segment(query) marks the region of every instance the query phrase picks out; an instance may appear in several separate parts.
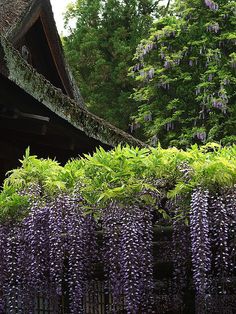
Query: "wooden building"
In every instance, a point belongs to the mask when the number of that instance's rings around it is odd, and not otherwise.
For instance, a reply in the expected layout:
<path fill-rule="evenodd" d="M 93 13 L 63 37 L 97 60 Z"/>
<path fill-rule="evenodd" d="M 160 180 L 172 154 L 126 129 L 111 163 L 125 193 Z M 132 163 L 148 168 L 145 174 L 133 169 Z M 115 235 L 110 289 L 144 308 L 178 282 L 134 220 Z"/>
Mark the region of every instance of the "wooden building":
<path fill-rule="evenodd" d="M 64 58 L 62 47 L 53 16 L 50 0 L 1 0 L 0 13 L 0 181 L 1 183 L 7 170 L 16 167 L 26 148 L 30 146 L 32 154 L 42 157 L 55 158 L 62 163 L 75 156 L 94 151 L 96 147 L 101 146 L 108 149 L 120 143 L 126 143 L 136 146 L 143 146 L 144 144 L 126 133 L 116 128 L 88 111 L 85 105 Z"/>

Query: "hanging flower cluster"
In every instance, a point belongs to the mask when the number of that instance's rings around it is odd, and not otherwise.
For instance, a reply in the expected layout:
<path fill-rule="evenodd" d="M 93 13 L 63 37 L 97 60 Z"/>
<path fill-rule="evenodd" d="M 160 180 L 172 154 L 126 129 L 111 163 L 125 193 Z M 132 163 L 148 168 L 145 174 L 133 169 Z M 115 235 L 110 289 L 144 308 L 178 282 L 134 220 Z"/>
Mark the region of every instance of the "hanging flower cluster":
<path fill-rule="evenodd" d="M 219 9 L 219 5 L 215 2 L 211 0 L 205 0 L 205 3 L 208 8 L 214 11 L 217 11 Z"/>
<path fill-rule="evenodd" d="M 186 226 L 183 220 L 183 216 L 182 219 L 175 219 L 173 223 L 173 233 L 172 240 L 174 253 L 173 260 L 174 271 L 173 276 L 174 291 L 177 296 L 178 294 L 183 304 L 183 300 L 184 292 L 187 286 L 188 274 L 188 263 L 190 256 L 190 247 L 189 234 Z M 175 217 L 178 217 L 181 211 L 177 206 L 175 209 Z"/>
<path fill-rule="evenodd" d="M 236 221 L 235 218 L 236 209 L 234 200 L 235 194 L 230 191 L 226 192 L 226 198 L 218 194 L 209 196 L 209 192 L 199 187 L 193 191 L 192 196 L 190 218 L 190 229 L 192 253 L 193 277 L 196 291 L 197 313 L 204 313 L 209 310 L 213 311 L 217 311 L 217 304 L 222 306 L 229 298 L 229 296 L 235 293 L 235 286 L 232 280 L 235 272 L 235 246 L 234 242 L 235 226 Z M 230 305 L 224 304 L 225 308 Z M 217 303 L 219 297 L 221 301 Z"/>
<path fill-rule="evenodd" d="M 204 131 L 200 131 L 196 132 L 196 138 L 202 142 L 205 142 L 206 138 L 206 132 Z"/>
<path fill-rule="evenodd" d="M 168 122 L 166 125 L 166 129 L 168 133 L 170 130 L 174 130 L 174 123 L 173 122 Z"/>
<path fill-rule="evenodd" d="M 215 252 L 214 261 L 214 266 L 217 278 L 221 280 L 224 278 L 228 279 L 229 275 L 230 260 L 229 249 L 229 231 L 230 217 L 228 213 L 227 207 L 224 202 L 223 197 L 219 195 L 214 196 L 216 197 L 212 197 L 210 206 L 211 212 L 211 234 L 212 244 L 214 247 L 214 254 Z M 224 287 L 219 284 L 218 289 L 221 293 L 225 293 L 224 292 L 225 287 Z"/>
<path fill-rule="evenodd" d="M 217 33 L 219 32 L 220 28 L 219 24 L 216 22 L 215 23 L 209 24 L 207 27 L 207 31 Z"/>
<path fill-rule="evenodd" d="M 166 15 L 155 22 L 150 30 L 150 37 L 142 41 L 138 47 L 134 56 L 136 64 L 130 71 L 131 76 L 135 79 L 136 85 L 132 97 L 138 102 L 139 110 L 131 117 L 137 121 L 143 121 L 144 113 L 148 110 L 152 111 L 152 123 L 143 123 L 142 136 L 150 141 L 156 133 L 163 146 L 167 147 L 171 146 L 184 147 L 195 143 L 213 141 L 221 141 L 225 144 L 234 141 L 229 125 L 233 125 L 234 117 L 233 105 L 234 101 L 233 94 L 235 82 L 231 79 L 234 75 L 234 71 L 236 67 L 234 43 L 235 39 L 233 32 L 234 14 L 235 8 L 234 1 L 203 0 L 205 1 L 174 1 L 172 8 Z M 170 135 L 163 126 L 166 120 L 175 120 L 178 115 L 178 124 Z M 202 104 L 210 111 L 203 117 L 200 113 Z M 224 80 L 229 80 L 222 93 L 221 85 Z M 204 128 L 205 133 L 196 134 L 196 128 Z M 147 73 L 149 69 L 154 69 L 155 75 L 150 77 Z M 174 109 L 171 103 L 177 101 Z M 220 123 L 226 119 L 230 120 L 226 123 Z M 200 26 L 198 20 L 202 21 Z"/>
<path fill-rule="evenodd" d="M 2 306 L 6 306 L 9 313 L 28 313 L 33 312 L 35 299 L 41 293 L 48 296 L 54 301 L 55 305 L 60 303 L 61 298 L 65 292 L 66 285 L 69 289 L 70 305 L 70 313 L 82 313 L 84 292 L 86 287 L 87 274 L 91 259 L 91 254 L 87 257 L 86 252 L 89 250 L 94 251 L 93 246 L 95 242 L 90 239 L 96 235 L 93 229 L 93 220 L 88 216 L 84 216 L 81 210 L 81 198 L 77 197 L 75 198 L 63 194 L 57 196 L 55 200 L 42 201 L 39 197 L 32 198 L 29 215 L 21 223 L 8 224 L 1 226 L 1 244 L 0 242 L 1 258 L 0 278 L 1 286 L 1 299 Z"/>
<path fill-rule="evenodd" d="M 203 309 L 207 304 L 207 299 L 209 295 L 210 286 L 211 286 L 210 280 L 211 262 L 211 254 L 209 233 L 208 212 L 208 191 L 203 191 L 200 187 L 193 192 L 192 197 L 191 203 L 190 222 L 190 231 L 192 247 L 192 255 L 193 273 L 193 277 L 197 294 L 197 298 L 202 304 Z"/>
<path fill-rule="evenodd" d="M 140 312 L 145 313 L 152 313 L 153 303 L 153 267 L 151 250 L 152 242 L 152 216 L 149 208 L 141 208 L 137 206 L 128 206 L 122 207 L 112 202 L 104 212 L 103 221 L 104 235 L 106 244 L 104 254 L 104 262 L 107 274 L 107 283 L 111 290 L 114 300 L 114 309 L 120 304 L 124 303 L 126 312 L 132 314 Z"/>
<path fill-rule="evenodd" d="M 49 196 L 44 200 L 34 192 L 28 191 L 27 193 L 31 198 L 29 215 L 21 222 L 0 226 L 0 248 L 1 252 L 0 267 L 0 281 L 1 285 L 0 306 L 7 309 L 10 314 L 20 311 L 29 313 L 34 310 L 35 298 L 42 292 L 49 297 L 54 306 L 54 312 L 58 311 L 62 297 L 69 296 L 70 313 L 84 313 L 84 299 L 91 280 L 95 263 L 99 261 L 96 237 L 97 224 L 91 215 L 85 215 L 82 211 L 83 199 L 79 196 L 60 194 L 52 201 Z M 123 208 L 112 203 L 104 212 L 102 222 L 104 230 L 104 263 L 107 274 L 107 289 L 112 295 L 114 301 L 112 307 L 114 311 L 122 304 L 128 313 L 137 313 L 140 309 L 147 313 L 151 313 L 153 305 L 153 284 L 152 243 L 152 220 L 151 209 L 132 206 Z"/>
<path fill-rule="evenodd" d="M 38 296 L 48 296 L 54 314 L 62 311 L 62 301 L 67 300 L 69 305 L 68 313 L 98 313 L 97 304 L 106 300 L 106 312 L 115 314 L 123 311 L 130 314 L 143 313 L 162 314 L 172 311 L 176 312 L 186 305 L 185 299 L 189 297 L 189 289 L 195 288 L 196 313 L 223 313 L 234 313 L 236 308 L 235 294 L 236 260 L 236 172 L 235 156 L 236 147 L 220 148 L 216 143 L 197 150 L 196 146 L 186 152 L 171 148 L 166 150 L 159 147 L 151 151 L 144 149 L 118 148 L 112 152 L 99 151 L 84 162 L 78 178 L 63 191 L 47 187 L 48 178 L 52 181 L 56 174 L 56 180 L 69 169 L 75 174 L 77 167 L 81 167 L 81 161 L 73 161 L 49 174 L 47 167 L 45 178 L 40 172 L 41 188 L 36 184 L 28 187 L 28 183 L 42 161 L 30 156 L 25 157 L 22 168 L 16 169 L 7 183 L 12 186 L 5 184 L 0 200 L 1 209 L 0 240 L 0 313 L 35 313 L 35 301 Z M 9 200 L 11 193 L 19 190 L 18 179 L 24 178 L 27 183 L 18 196 L 29 198 L 27 205 L 28 211 L 21 207 L 13 209 Z M 98 292 L 93 287 L 102 279 L 102 288 Z M 11 209 L 5 214 L 4 201 Z M 72 172 L 68 171 L 66 181 L 71 179 Z M 113 179 L 122 180 L 123 187 Z M 93 309 L 87 308 L 91 301 Z M 114 169 L 115 176 L 109 176 Z M 98 171 L 97 166 L 102 167 L 102 171 Z M 29 161 L 33 164 L 29 170 Z M 116 175 L 121 168 L 123 172 Z M 99 201 L 103 197 L 106 201 Z"/>

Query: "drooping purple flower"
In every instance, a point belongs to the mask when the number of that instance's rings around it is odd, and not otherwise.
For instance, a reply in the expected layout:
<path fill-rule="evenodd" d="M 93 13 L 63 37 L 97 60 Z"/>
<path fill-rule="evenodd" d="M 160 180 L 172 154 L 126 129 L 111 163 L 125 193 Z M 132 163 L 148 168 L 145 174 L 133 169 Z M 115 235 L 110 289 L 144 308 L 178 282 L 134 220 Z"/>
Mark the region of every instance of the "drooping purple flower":
<path fill-rule="evenodd" d="M 192 68 L 193 64 L 193 60 L 190 59 L 189 62 L 189 66 L 191 66 Z"/>
<path fill-rule="evenodd" d="M 138 122 L 134 122 L 130 124 L 130 132 L 132 133 L 141 127 L 141 124 Z"/>
<path fill-rule="evenodd" d="M 137 206 L 125 206 L 125 208 L 112 202 L 104 211 L 103 216 L 103 220 L 105 247 L 105 253 L 104 258 L 107 277 L 107 285 L 109 285 L 114 299 L 113 310 L 122 302 L 122 297 L 127 313 L 137 313 L 140 311 L 144 313 L 151 313 L 153 300 L 152 297 L 153 284 L 152 273 L 152 256 L 151 252 L 152 238 L 152 225 L 151 223 L 152 217 L 149 209 L 141 208 Z"/>
<path fill-rule="evenodd" d="M 220 29 L 220 27 L 218 23 L 216 22 L 212 24 L 209 24 L 207 27 L 207 31 L 210 32 L 218 33 Z"/>
<path fill-rule="evenodd" d="M 151 139 L 150 145 L 155 147 L 157 144 L 158 140 L 158 136 L 156 135 L 154 135 Z"/>
<path fill-rule="evenodd" d="M 227 109 L 228 98 L 226 94 L 227 93 L 218 93 L 219 97 L 220 98 L 212 98 L 212 106 L 215 108 L 219 109 L 224 113 L 226 113 Z"/>
<path fill-rule="evenodd" d="M 199 87 L 197 87 L 195 92 L 197 96 L 198 95 L 201 93 L 201 88 Z"/>
<path fill-rule="evenodd" d="M 197 139 L 198 139 L 203 142 L 205 142 L 207 134 L 206 136 L 206 132 L 202 131 L 198 131 L 197 133 L 196 131 L 196 135 Z"/>
<path fill-rule="evenodd" d="M 48 229 L 48 220 L 49 206 L 46 204 L 41 204 L 39 200 L 35 200 L 31 205 L 31 211 L 28 217 L 24 219 L 22 223 L 24 227 L 25 233 L 25 240 L 28 244 L 28 250 L 29 258 L 28 271 L 31 275 L 28 279 L 28 284 L 31 290 L 36 292 L 40 290 L 39 287 L 43 287 L 43 286 L 47 281 L 47 275 L 49 266 L 48 259 L 48 255 L 49 251 L 48 248 L 49 244 Z"/>
<path fill-rule="evenodd" d="M 151 68 L 147 73 L 147 77 L 148 79 L 152 79 L 154 76 L 155 72 L 154 68 Z"/>
<path fill-rule="evenodd" d="M 174 123 L 173 122 L 168 122 L 166 125 L 166 129 L 168 133 L 169 131 L 174 129 Z"/>
<path fill-rule="evenodd" d="M 0 285 L 1 289 L 0 296 L 0 313 L 2 314 L 4 313 L 5 303 L 5 295 L 4 287 L 6 287 L 5 285 L 7 276 L 6 271 L 7 273 L 6 257 L 7 231 L 7 227 L 3 225 L 0 225 L 0 271 Z"/>
<path fill-rule="evenodd" d="M 144 60 L 143 59 L 151 50 L 156 49 L 156 44 L 153 42 L 148 42 L 150 43 L 142 44 L 144 43 L 139 44 L 136 51 L 137 51 L 137 54 L 140 60 Z"/>
<path fill-rule="evenodd" d="M 180 65 L 180 59 L 178 58 L 174 60 L 174 64 L 179 65 Z"/>
<path fill-rule="evenodd" d="M 152 120 L 152 114 L 150 113 L 146 114 L 144 117 L 144 121 L 147 122 L 151 122 Z"/>
<path fill-rule="evenodd" d="M 211 250 L 209 234 L 208 207 L 209 192 L 204 190 L 203 191 L 200 187 L 195 189 L 192 193 L 191 205 L 190 218 L 190 228 L 191 244 L 192 254 L 193 276 L 194 283 L 197 295 L 197 306 L 201 309 L 205 309 L 206 312 L 211 286 L 210 274 L 211 268 Z"/>
<path fill-rule="evenodd" d="M 164 62 L 164 66 L 166 69 L 170 69 L 171 67 L 171 62 L 167 60 Z"/>
<path fill-rule="evenodd" d="M 229 248 L 228 246 L 229 252 L 230 261 L 229 268 L 229 274 L 234 274 L 236 271 L 236 231 L 235 233 L 236 227 L 236 186 L 234 186 L 225 196 L 225 204 L 227 211 L 227 215 L 229 231 L 228 233 L 229 243 Z M 236 288 L 235 286 L 234 293 L 236 293 Z"/>
<path fill-rule="evenodd" d="M 68 195 L 57 195 L 54 200 L 50 200 L 50 196 L 44 199 L 33 192 L 29 207 L 29 215 L 20 222 L 7 225 L 0 225 L 0 252 L 2 255 L 0 258 L 0 275 L 1 291 L 0 306 L 7 306 L 8 313 L 31 313 L 34 311 L 35 301 L 39 294 L 49 296 L 54 311 L 58 313 L 58 300 L 64 294 L 63 287 L 65 284 L 69 287 L 70 313 L 81 313 L 84 295 L 89 276 L 92 274 L 91 261 L 94 260 L 95 246 L 94 235 L 95 237 L 94 221 L 88 216 L 83 215 L 81 207 L 81 198 Z"/>
<path fill-rule="evenodd" d="M 65 243 L 65 237 L 62 235 L 66 233 L 65 232 L 64 217 L 65 213 L 65 201 L 63 196 L 59 196 L 49 205 L 49 215 L 48 219 L 49 227 L 48 233 L 49 239 L 49 255 L 50 275 L 51 287 L 56 295 L 61 296 L 63 295 L 62 289 L 63 279 L 64 265 Z"/>
<path fill-rule="evenodd" d="M 218 292 L 223 294 L 227 293 L 227 282 L 230 278 L 229 279 L 230 271 L 230 264 L 229 243 L 230 221 L 230 216 L 228 212 L 228 208 L 225 204 L 223 197 L 219 195 L 211 196 L 210 202 L 210 206 L 209 210 L 210 214 L 210 224 L 211 238 L 213 250 L 214 254 L 213 263 L 217 283 L 217 288 Z"/>
<path fill-rule="evenodd" d="M 77 197 L 67 199 L 64 203 L 66 241 L 66 245 L 65 245 L 68 258 L 67 260 L 68 264 L 67 275 L 67 281 L 69 289 L 70 309 L 71 314 L 83 313 L 84 309 L 84 304 L 83 299 L 85 295 L 88 284 L 89 276 L 91 276 L 91 264 L 95 256 L 90 253 L 96 254 L 96 249 L 94 246 L 95 242 L 92 238 L 95 236 L 94 221 L 88 216 L 84 216 L 82 209 L 78 206 L 82 200 L 78 195 Z"/>
<path fill-rule="evenodd" d="M 165 55 L 164 50 L 163 52 L 162 50 L 160 55 L 162 60 L 164 60 L 165 59 Z"/>
<path fill-rule="evenodd" d="M 173 249 L 174 254 L 173 255 L 173 261 L 174 269 L 173 276 L 174 292 L 178 295 L 181 300 L 182 305 L 183 302 L 184 291 L 187 285 L 187 267 L 188 261 L 190 257 L 190 252 L 189 233 L 186 226 L 184 222 L 184 217 L 181 219 L 176 219 L 182 211 L 180 209 L 177 204 L 182 204 L 178 200 L 174 207 L 175 216 L 173 224 L 173 233 L 172 237 Z"/>
<path fill-rule="evenodd" d="M 217 11 L 219 9 L 219 5 L 215 2 L 211 0 L 204 0 L 206 5 L 210 10 Z"/>
<path fill-rule="evenodd" d="M 209 74 L 208 79 L 208 81 L 212 81 L 213 77 L 214 77 L 213 74 Z"/>
<path fill-rule="evenodd" d="M 230 84 L 230 80 L 227 78 L 225 78 L 222 83 L 223 85 L 227 85 Z"/>
<path fill-rule="evenodd" d="M 168 90 L 170 89 L 170 84 L 166 82 L 161 81 L 158 83 L 158 87 L 162 87 L 163 89 Z"/>

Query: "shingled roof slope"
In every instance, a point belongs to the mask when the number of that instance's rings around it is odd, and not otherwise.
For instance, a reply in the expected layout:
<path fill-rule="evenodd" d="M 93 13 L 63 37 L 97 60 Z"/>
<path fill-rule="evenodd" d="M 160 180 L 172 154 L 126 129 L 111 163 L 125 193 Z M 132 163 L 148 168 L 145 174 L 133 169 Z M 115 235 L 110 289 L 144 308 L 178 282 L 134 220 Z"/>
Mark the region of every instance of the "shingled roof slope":
<path fill-rule="evenodd" d="M 84 108 L 80 107 L 76 102 L 64 94 L 60 89 L 56 88 L 47 80 L 33 68 L 22 58 L 20 54 L 11 44 L 7 39 L 0 35 L 0 57 L 5 59 L 4 69 L 0 69 L 0 71 L 12 81 L 57 115 L 67 121 L 77 129 L 84 132 L 86 135 L 112 147 L 113 147 L 119 144 L 127 144 L 134 146 L 145 147 L 146 145 L 125 132 L 113 126 L 102 119 L 94 115 Z"/>
<path fill-rule="evenodd" d="M 6 36 L 9 32 L 10 33 L 17 23 L 22 17 L 27 10 L 31 5 L 33 1 L 34 0 L 1 0 L 0 3 L 1 4 L 0 9 L 0 33 Z"/>
<path fill-rule="evenodd" d="M 0 34 L 7 38 L 13 45 L 21 38 L 36 21 L 40 16 L 40 18 L 44 25 L 44 29 L 47 33 L 46 36 L 51 50 L 54 54 L 53 58 L 57 68 L 64 81 L 68 95 L 76 100 L 78 104 L 83 107 L 85 106 L 84 102 L 77 85 L 65 60 L 62 46 L 55 22 L 50 0 L 0 0 Z"/>

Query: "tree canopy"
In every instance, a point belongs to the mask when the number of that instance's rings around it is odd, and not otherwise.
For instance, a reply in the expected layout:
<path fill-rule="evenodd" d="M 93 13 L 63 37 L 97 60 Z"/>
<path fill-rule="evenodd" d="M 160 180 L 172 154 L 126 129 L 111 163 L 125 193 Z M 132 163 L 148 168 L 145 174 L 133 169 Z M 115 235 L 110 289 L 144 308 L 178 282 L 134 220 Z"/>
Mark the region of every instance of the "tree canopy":
<path fill-rule="evenodd" d="M 216 1 L 208 0 L 190 0 L 182 1 L 176 0 L 172 8 L 167 15 L 160 18 L 153 23 L 148 40 L 142 40 L 138 47 L 135 55 L 136 63 L 130 70 L 130 75 L 135 77 L 138 84 L 132 97 L 139 103 L 139 111 L 135 117 L 135 124 L 141 126 L 141 132 L 144 139 L 149 139 L 150 143 L 154 144 L 159 140 L 164 146 L 173 145 L 185 147 L 195 142 L 199 144 L 211 141 L 220 141 L 224 144 L 235 142 L 236 138 L 235 124 L 236 114 L 236 95 L 235 91 L 236 81 L 235 75 L 236 67 L 236 57 L 235 50 L 236 38 L 235 25 L 236 21 L 235 14 L 236 2 L 232 0 L 220 0 Z"/>
<path fill-rule="evenodd" d="M 194 143 L 202 144 L 212 141 L 216 141 L 225 144 L 235 143 L 236 135 L 234 124 L 236 117 L 235 101 L 236 97 L 235 88 L 236 82 L 235 73 L 236 69 L 235 0 L 205 0 L 183 1 L 177 0 L 169 1 L 166 8 L 161 7 L 159 1 L 145 0 L 120 1 L 116 0 L 102 1 L 98 0 L 94 1 L 80 0 L 68 10 L 66 17 L 68 22 L 73 17 L 77 22 L 76 27 L 64 41 L 66 54 L 80 87 L 86 102 L 91 111 L 127 131 L 129 125 L 131 133 L 155 146 L 159 140 L 164 147 L 172 146 L 187 147 Z"/>
<path fill-rule="evenodd" d="M 133 112 L 134 101 L 130 99 L 134 83 L 131 78 L 127 76 L 128 69 L 132 64 L 132 60 L 136 47 L 141 39 L 145 37 L 152 23 L 153 19 L 156 15 L 157 1 L 151 0 L 131 0 L 127 1 L 111 0 L 104 1 L 98 0 L 77 0 L 68 10 L 66 16 L 67 23 L 72 19 L 76 19 L 76 27 L 68 37 L 64 38 L 64 46 L 67 58 L 74 74 L 78 82 L 82 94 L 89 109 L 94 113 L 104 118 L 119 127 L 128 130 L 130 112 Z"/>

